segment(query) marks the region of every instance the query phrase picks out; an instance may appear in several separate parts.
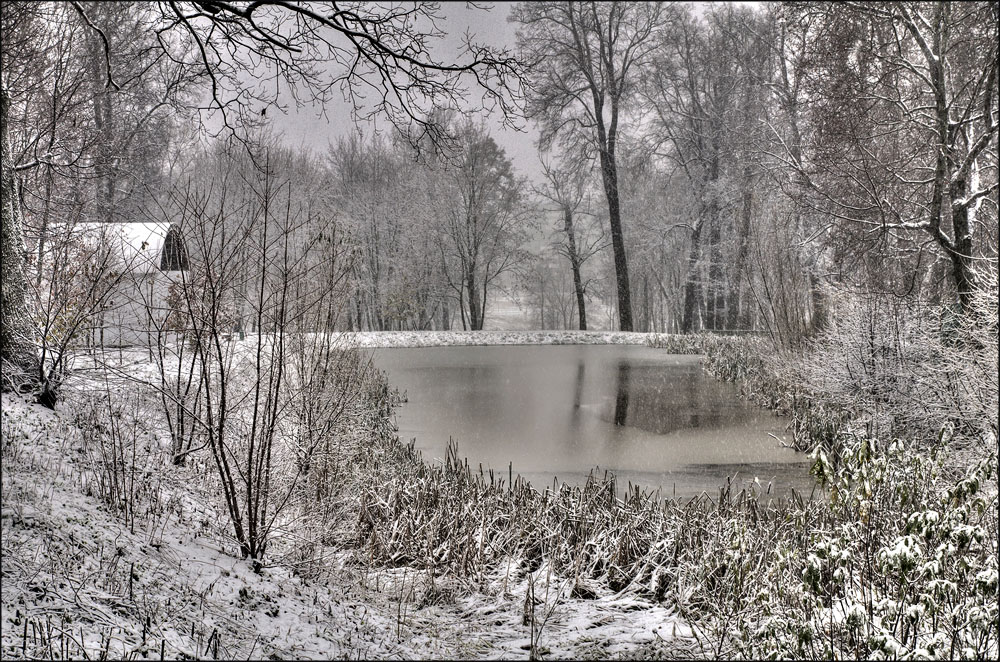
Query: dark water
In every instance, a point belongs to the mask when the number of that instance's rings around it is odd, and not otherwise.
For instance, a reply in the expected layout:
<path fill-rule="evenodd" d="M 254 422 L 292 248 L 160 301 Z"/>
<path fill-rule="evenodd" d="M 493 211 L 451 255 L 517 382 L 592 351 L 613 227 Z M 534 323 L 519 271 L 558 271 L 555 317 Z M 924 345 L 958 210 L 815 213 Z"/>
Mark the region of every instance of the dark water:
<path fill-rule="evenodd" d="M 557 480 L 581 483 L 594 467 L 615 472 L 623 489 L 627 482 L 662 489 L 665 495 L 690 496 L 705 491 L 714 495 L 729 478 L 743 486 L 757 479 L 765 490 L 771 482 L 771 493 L 786 493 L 790 487 L 808 497 L 813 485 L 806 456 L 782 446 L 776 438 L 789 442 L 784 432 L 785 421 L 740 399 L 733 385 L 715 381 L 701 370 L 700 357 L 673 355 L 645 347 L 617 345 L 442 347 L 374 350 L 375 364 L 387 372 L 391 384 L 405 393 L 409 401 L 398 410 L 399 435 L 404 440 L 414 439 L 426 459 L 443 458 L 450 438 L 457 440 L 459 453 L 474 467 L 492 468 L 506 478 L 509 466 L 540 488 Z"/>

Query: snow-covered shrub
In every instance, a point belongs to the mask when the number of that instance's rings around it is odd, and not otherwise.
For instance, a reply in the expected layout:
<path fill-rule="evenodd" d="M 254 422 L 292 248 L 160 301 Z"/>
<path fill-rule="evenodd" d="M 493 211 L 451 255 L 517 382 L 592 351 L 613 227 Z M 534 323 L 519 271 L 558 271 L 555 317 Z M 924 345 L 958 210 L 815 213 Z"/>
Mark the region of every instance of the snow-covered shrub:
<path fill-rule="evenodd" d="M 799 369 L 805 378 L 793 415 L 805 438 L 813 440 L 813 472 L 827 488 L 828 501 L 811 517 L 800 517 L 788 530 L 760 526 L 740 518 L 720 527 L 721 535 L 733 540 L 744 525 L 769 542 L 749 550 L 762 560 L 750 577 L 717 573 L 710 582 L 678 595 L 718 651 L 749 658 L 993 658 L 1000 652 L 1000 622 L 997 611 L 997 368 L 996 295 L 994 286 L 974 296 L 975 313 L 942 325 L 926 306 L 915 310 L 879 299 L 841 302 L 832 322 L 808 349 Z M 841 418 L 825 429 L 817 407 Z M 748 349 L 732 342 L 719 356 Z M 749 365 L 767 366 L 767 359 L 754 359 L 751 349 Z M 715 559 L 706 561 L 703 569 L 720 565 Z M 740 599 L 736 589 L 750 586 Z"/>
<path fill-rule="evenodd" d="M 292 565 L 303 576 L 315 576 L 325 573 L 324 559 L 329 551 L 341 549 L 354 541 L 358 506 L 357 477 L 367 447 L 394 433 L 390 420 L 391 407 L 399 398 L 389 387 L 384 374 L 375 369 L 363 353 L 331 344 L 328 336 L 293 339 L 291 357 L 288 367 L 290 434 L 283 440 L 280 465 L 283 476 L 294 478 L 296 488 L 290 495 L 277 537 L 275 556 Z"/>
<path fill-rule="evenodd" d="M 917 430 L 936 427 L 944 423 L 953 425 L 956 438 L 979 453 L 996 448 L 998 440 L 998 422 L 1000 383 L 998 347 L 998 299 L 998 280 L 995 264 L 987 263 L 982 267 L 981 286 L 972 294 L 970 314 L 943 320 L 942 331 L 931 336 L 931 360 L 922 364 L 914 378 L 920 407 L 907 408 L 902 413 L 910 428 Z"/>
<path fill-rule="evenodd" d="M 973 310 L 964 316 L 918 300 L 898 300 L 883 294 L 839 296 L 827 328 L 812 342 L 800 365 L 803 386 L 815 403 L 824 408 L 845 413 L 853 419 L 853 428 L 871 438 L 905 437 L 916 443 L 934 438 L 943 425 L 953 429 L 953 445 L 995 446 L 997 437 L 998 381 L 996 275 L 988 286 L 975 293 Z"/>
<path fill-rule="evenodd" d="M 720 336 L 705 345 L 705 369 L 717 379 L 736 383 L 742 396 L 756 404 L 791 418 L 789 426 L 794 446 L 800 450 L 810 450 L 818 444 L 830 445 L 851 416 L 850 412 L 830 404 L 822 395 L 812 391 L 803 385 L 800 354 L 785 347 L 779 347 L 763 337 L 726 337 Z"/>
<path fill-rule="evenodd" d="M 765 338 L 754 336 L 703 334 L 653 334 L 647 342 L 649 346 L 674 354 L 705 354 L 704 368 L 713 376 L 723 381 L 736 383 L 742 395 L 759 405 L 783 414 L 791 413 L 797 406 L 796 398 L 799 394 L 795 355 L 785 348 L 776 348 Z"/>
<path fill-rule="evenodd" d="M 683 615 L 698 626 L 705 654 L 754 658 L 919 657 L 943 659 L 996 657 L 998 652 L 997 578 L 997 277 L 991 272 L 973 298 L 972 312 L 960 317 L 919 301 L 902 302 L 879 297 L 834 297 L 830 324 L 798 353 L 781 352 L 760 338 L 723 338 L 703 344 L 706 369 L 718 378 L 733 381 L 755 402 L 790 416 L 797 447 L 813 451 L 813 472 L 826 489 L 827 501 L 727 510 L 723 501 L 686 535 L 687 550 L 671 573 L 677 578 L 675 598 Z"/>
<path fill-rule="evenodd" d="M 82 436 L 93 477 L 88 490 L 104 502 L 110 510 L 119 516 L 132 533 L 145 530 L 151 532 L 166 513 L 169 505 L 161 490 L 161 478 L 163 454 L 148 422 L 148 402 L 140 391 L 130 390 L 113 394 L 109 392 L 92 394 L 80 400 L 71 401 L 74 424 Z"/>
<path fill-rule="evenodd" d="M 793 371 L 794 363 L 788 350 L 773 347 L 767 339 L 755 337 L 722 337 L 706 347 L 705 369 L 719 380 L 737 383 L 743 396 L 758 404 L 783 414 L 793 411 L 795 404 L 797 378 Z"/>
<path fill-rule="evenodd" d="M 710 517 L 715 533 L 698 550 L 704 560 L 690 559 L 681 572 L 697 579 L 681 583 L 677 598 L 683 614 L 701 629 L 706 654 L 755 659 L 798 658 L 996 658 L 1000 645 L 998 638 L 996 454 L 995 450 L 957 480 L 946 477 L 941 470 L 948 440 L 941 437 L 928 453 L 896 441 L 879 450 L 869 439 L 852 438 L 838 466 L 827 465 L 830 500 L 795 509 L 773 509 L 755 517 L 750 509 L 724 516 L 722 509 Z"/>

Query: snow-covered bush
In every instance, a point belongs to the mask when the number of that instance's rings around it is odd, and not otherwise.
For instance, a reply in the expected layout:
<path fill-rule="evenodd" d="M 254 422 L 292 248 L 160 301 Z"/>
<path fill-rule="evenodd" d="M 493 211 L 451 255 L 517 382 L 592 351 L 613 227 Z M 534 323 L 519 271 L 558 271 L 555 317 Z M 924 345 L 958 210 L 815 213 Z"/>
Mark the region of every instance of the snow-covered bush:
<path fill-rule="evenodd" d="M 801 510 L 787 529 L 740 517 L 719 526 L 721 538 L 740 542 L 745 527 L 762 543 L 745 548 L 709 580 L 678 596 L 689 618 L 701 624 L 714 651 L 748 658 L 994 658 L 1000 650 L 1000 622 L 997 611 L 997 307 L 995 285 L 975 294 L 973 314 L 942 324 L 927 306 L 915 309 L 876 298 L 840 302 L 834 320 L 796 363 L 804 382 L 795 394 L 792 424 L 813 449 L 813 472 L 826 488 L 828 499 L 817 511 Z M 769 357 L 757 357 L 747 344 L 732 343 L 709 358 L 710 363 L 728 355 L 749 357 L 743 370 L 761 380 L 760 373 L 777 374 Z M 703 568 L 722 567 L 716 553 Z"/>
<path fill-rule="evenodd" d="M 117 514 L 132 533 L 143 530 L 151 535 L 170 507 L 161 489 L 161 478 L 164 456 L 148 418 L 149 403 L 140 390 L 132 389 L 123 392 L 96 392 L 79 399 L 71 399 L 69 405 L 73 413 L 73 430 L 81 435 L 93 477 L 86 490 L 100 499 L 112 512 Z"/>
<path fill-rule="evenodd" d="M 399 398 L 389 387 L 384 374 L 375 369 L 362 352 L 343 348 L 325 334 L 291 339 L 291 355 L 288 368 L 287 409 L 291 425 L 289 434 L 282 440 L 280 470 L 285 479 L 294 481 L 295 489 L 290 493 L 285 514 L 280 518 L 273 555 L 293 567 L 303 576 L 319 576 L 328 570 L 324 562 L 329 552 L 341 549 L 354 541 L 359 501 L 356 489 L 359 466 L 366 447 L 394 433 L 390 421 L 391 408 Z"/>
<path fill-rule="evenodd" d="M 832 487 L 827 525 L 804 532 L 808 540 L 779 578 L 764 577 L 774 584 L 763 589 L 777 598 L 767 601 L 769 630 L 740 632 L 739 649 L 749 657 L 873 658 L 906 657 L 949 659 L 960 657 L 994 658 L 998 652 L 997 575 L 997 539 L 996 452 L 968 470 L 967 476 L 956 482 L 940 478 L 942 443 L 929 455 L 911 450 L 896 440 L 882 452 L 873 452 L 869 440 L 858 440 L 847 448 L 839 469 L 831 469 Z"/>
<path fill-rule="evenodd" d="M 900 300 L 877 294 L 840 296 L 828 326 L 813 342 L 801 362 L 800 371 L 804 390 L 821 406 L 848 414 L 853 420 L 855 430 L 873 438 L 907 437 L 915 443 L 934 438 L 942 425 L 953 429 L 953 446 L 995 447 L 997 438 L 998 385 L 997 298 L 995 273 L 986 286 L 973 294 L 973 310 L 964 316 L 918 300 Z"/>
<path fill-rule="evenodd" d="M 841 428 L 851 416 L 850 412 L 833 405 L 820 395 L 809 390 L 803 383 L 800 354 L 787 348 L 776 346 L 766 339 L 757 337 L 723 337 L 719 336 L 704 345 L 706 355 L 705 369 L 717 379 L 736 383 L 742 396 L 756 404 L 791 418 L 789 425 L 794 446 L 800 450 L 810 450 L 818 443 L 832 443 Z"/>

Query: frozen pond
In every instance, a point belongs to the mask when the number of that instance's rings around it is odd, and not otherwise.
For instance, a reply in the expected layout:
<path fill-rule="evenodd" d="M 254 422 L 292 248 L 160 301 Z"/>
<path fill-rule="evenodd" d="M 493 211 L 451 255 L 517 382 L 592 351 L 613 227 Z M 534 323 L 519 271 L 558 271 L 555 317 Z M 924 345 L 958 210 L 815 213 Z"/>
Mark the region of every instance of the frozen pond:
<path fill-rule="evenodd" d="M 426 460 L 443 459 L 450 438 L 458 442 L 459 455 L 467 458 L 473 468 L 493 469 L 506 479 L 510 465 L 539 489 L 555 480 L 581 483 L 594 467 L 615 472 L 623 490 L 628 481 L 648 487 L 661 487 L 665 495 L 690 496 L 705 490 L 714 495 L 730 476 L 743 485 L 756 479 L 765 487 L 772 482 L 772 493 L 794 489 L 808 498 L 813 484 L 807 456 L 780 445 L 786 421 L 739 398 L 735 386 L 716 381 L 701 370 L 701 357 L 664 354 L 662 350 L 627 345 L 467 346 L 374 349 L 374 364 L 387 372 L 390 383 L 409 398 L 398 410 L 397 422 L 401 440 L 415 439 Z"/>

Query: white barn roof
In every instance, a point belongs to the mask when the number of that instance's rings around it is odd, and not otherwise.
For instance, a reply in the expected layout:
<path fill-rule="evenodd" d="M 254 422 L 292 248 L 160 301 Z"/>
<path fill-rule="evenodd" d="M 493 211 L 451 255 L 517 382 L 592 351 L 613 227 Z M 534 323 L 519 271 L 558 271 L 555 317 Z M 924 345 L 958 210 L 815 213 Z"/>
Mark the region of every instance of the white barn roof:
<path fill-rule="evenodd" d="M 144 273 L 174 270 L 178 265 L 178 247 L 170 244 L 180 241 L 179 231 L 176 226 L 163 222 L 136 222 L 132 223 L 84 223 L 73 225 L 72 234 L 81 241 L 109 247 L 129 270 Z M 180 262 L 187 264 L 186 251 L 180 245 Z M 165 248 L 172 255 L 164 255 Z M 167 239 L 172 233 L 174 238 Z"/>

